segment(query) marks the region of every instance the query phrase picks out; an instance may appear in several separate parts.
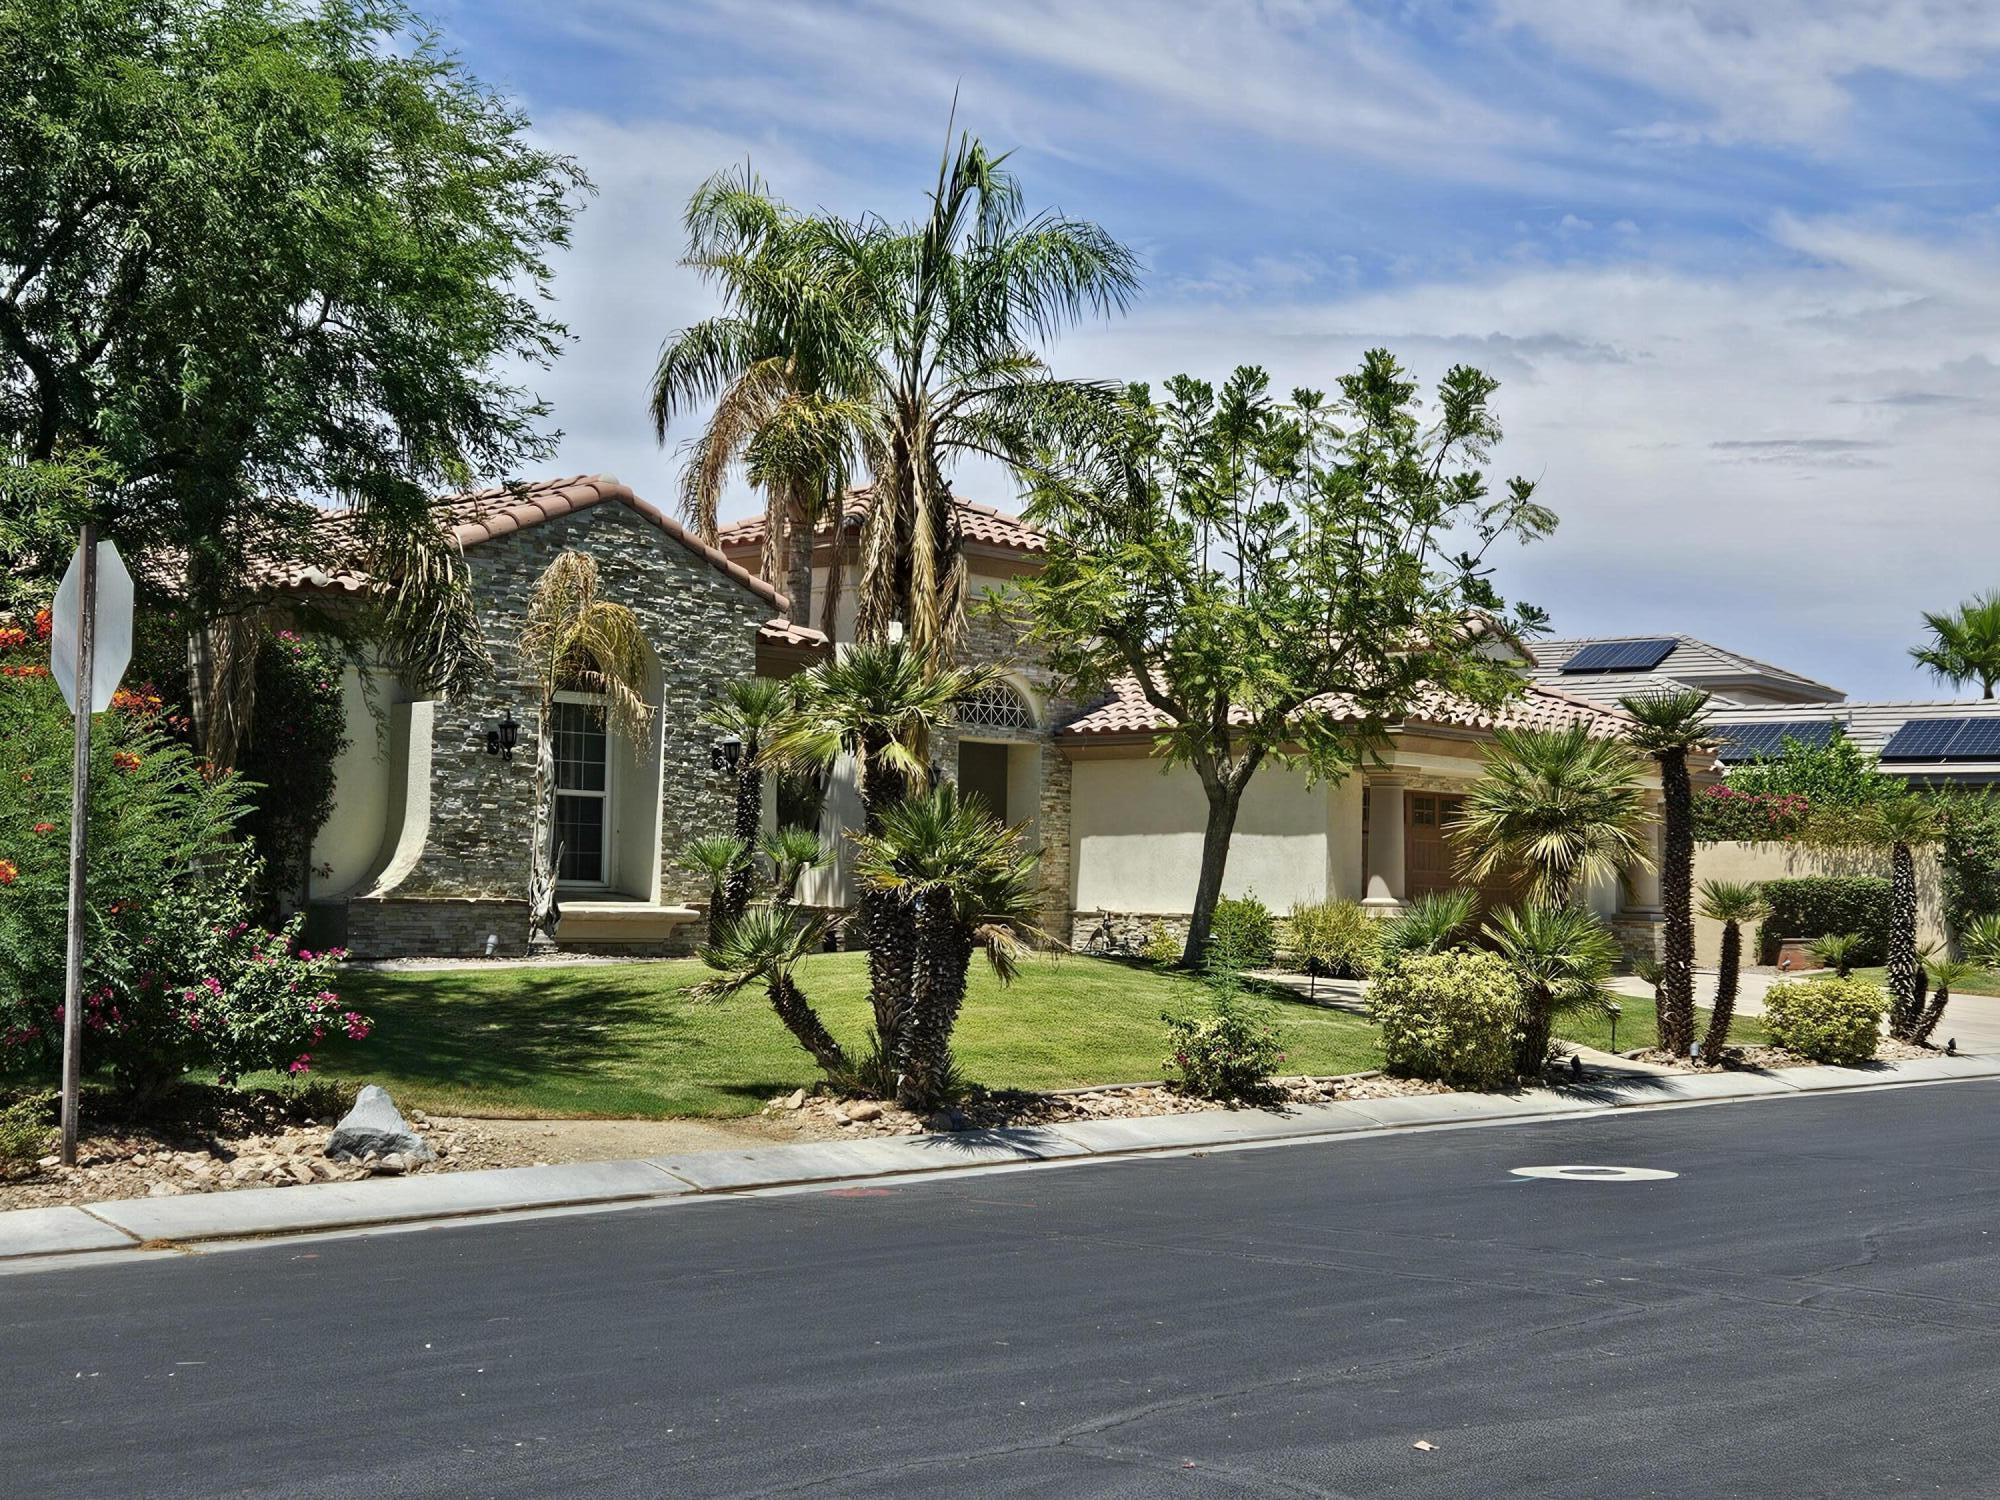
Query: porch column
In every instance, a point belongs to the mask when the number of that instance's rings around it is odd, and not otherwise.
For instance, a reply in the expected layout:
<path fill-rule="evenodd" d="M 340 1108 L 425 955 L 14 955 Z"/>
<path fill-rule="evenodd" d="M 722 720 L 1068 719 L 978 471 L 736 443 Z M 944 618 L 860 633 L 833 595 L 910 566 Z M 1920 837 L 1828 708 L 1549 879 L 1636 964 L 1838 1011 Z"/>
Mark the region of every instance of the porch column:
<path fill-rule="evenodd" d="M 1380 914 L 1394 913 L 1403 907 L 1405 888 L 1405 835 L 1404 780 L 1397 775 L 1368 776 L 1368 878 L 1363 906 Z"/>

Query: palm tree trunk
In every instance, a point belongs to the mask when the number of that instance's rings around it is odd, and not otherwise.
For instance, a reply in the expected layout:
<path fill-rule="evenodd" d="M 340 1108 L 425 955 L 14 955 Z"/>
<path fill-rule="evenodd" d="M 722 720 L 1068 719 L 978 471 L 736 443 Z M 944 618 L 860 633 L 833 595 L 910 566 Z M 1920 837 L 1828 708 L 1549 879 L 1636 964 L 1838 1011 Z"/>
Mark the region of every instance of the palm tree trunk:
<path fill-rule="evenodd" d="M 1197 886 L 1183 958 L 1185 966 L 1198 968 L 1205 960 L 1215 908 L 1220 897 L 1233 831 L 1240 810 L 1241 788 L 1221 778 L 1206 774 L 1203 779 L 1209 803 Z"/>
<path fill-rule="evenodd" d="M 942 1106 L 950 1071 L 950 1038 L 964 999 L 973 944 L 949 899 L 935 896 L 915 902 L 912 926 L 915 938 L 911 976 L 911 1005 L 898 1058 L 901 1069 L 897 1102 L 914 1111 L 927 1111 Z"/>
<path fill-rule="evenodd" d="M 767 986 L 767 993 L 775 1012 L 786 1027 L 822 1068 L 831 1075 L 848 1070 L 849 1061 L 842 1047 L 832 1036 L 790 976 L 773 976 Z"/>
<path fill-rule="evenodd" d="M 1660 873 L 1663 920 L 1662 990 L 1663 1006 L 1658 1016 L 1660 1047 L 1677 1056 L 1689 1055 L 1694 1041 L 1693 974 L 1694 953 L 1692 876 L 1694 849 L 1693 804 L 1685 752 L 1675 751 L 1659 755 L 1664 805 L 1662 864 Z"/>
<path fill-rule="evenodd" d="M 876 1034 L 884 1055 L 901 1059 L 911 1005 L 913 950 L 916 942 L 910 905 L 891 891 L 864 890 L 858 903 L 867 944 L 871 1004 Z M 906 782 L 902 774 L 884 763 L 878 746 L 864 748 L 862 769 L 863 781 L 864 830 L 872 832 L 879 828 L 880 814 L 905 796 Z"/>
<path fill-rule="evenodd" d="M 813 516 L 807 503 L 803 486 L 795 486 L 790 500 L 792 515 L 788 552 L 786 582 L 790 620 L 797 625 L 811 626 L 812 621 L 812 559 L 814 544 Z"/>
<path fill-rule="evenodd" d="M 737 920 L 748 907 L 754 878 L 754 861 L 750 852 L 756 848 L 761 829 L 763 774 L 755 765 L 757 745 L 753 737 L 744 744 L 744 758 L 737 776 L 734 813 L 734 835 L 744 846 L 744 854 L 723 883 L 717 916 L 725 922 Z"/>
<path fill-rule="evenodd" d="M 1916 1023 L 1911 1040 L 1920 1045 L 1928 1045 L 1933 1032 L 1940 1022 L 1949 999 L 1948 985 L 1939 983 Z"/>
<path fill-rule="evenodd" d="M 1891 1035 L 1902 1040 L 1911 1040 L 1925 999 L 1916 948 L 1916 882 L 1913 854 L 1908 844 L 1896 843 L 1891 850 L 1892 879 L 1891 916 L 1887 958 L 1887 976 L 1891 1002 Z"/>
<path fill-rule="evenodd" d="M 1546 1064 L 1550 1047 L 1553 1024 L 1552 1008 L 1547 995 L 1529 994 L 1523 1008 L 1523 1030 L 1517 1054 L 1516 1069 L 1522 1077 L 1533 1078 L 1540 1076 Z"/>
<path fill-rule="evenodd" d="M 1721 936 L 1717 992 L 1708 1027 L 1702 1042 L 1702 1056 L 1713 1063 L 1727 1043 L 1739 981 L 1741 950 L 1741 932 L 1739 923 L 1731 921 L 1724 924 Z"/>

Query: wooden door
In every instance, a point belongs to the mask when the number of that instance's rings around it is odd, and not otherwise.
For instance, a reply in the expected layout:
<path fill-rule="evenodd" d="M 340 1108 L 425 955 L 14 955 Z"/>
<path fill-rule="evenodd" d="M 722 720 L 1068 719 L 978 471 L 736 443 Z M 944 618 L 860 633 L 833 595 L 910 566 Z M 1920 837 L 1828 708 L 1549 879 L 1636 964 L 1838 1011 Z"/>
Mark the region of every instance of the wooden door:
<path fill-rule="evenodd" d="M 1466 800 L 1459 794 L 1409 792 L 1405 793 L 1406 846 L 1406 898 L 1413 900 L 1432 891 L 1448 891 L 1468 883 L 1456 871 L 1457 847 L 1451 833 Z M 1498 875 L 1478 885 L 1481 911 L 1517 902 L 1520 881 L 1513 875 Z"/>

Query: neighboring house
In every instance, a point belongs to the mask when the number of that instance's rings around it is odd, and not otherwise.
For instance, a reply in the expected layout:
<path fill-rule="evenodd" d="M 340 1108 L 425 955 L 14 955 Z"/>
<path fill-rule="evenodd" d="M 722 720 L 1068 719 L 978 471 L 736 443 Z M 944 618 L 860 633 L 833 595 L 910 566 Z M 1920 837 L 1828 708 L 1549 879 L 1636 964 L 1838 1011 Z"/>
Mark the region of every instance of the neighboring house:
<path fill-rule="evenodd" d="M 1612 708 L 1625 696 L 1685 687 L 1708 691 L 1718 705 L 1769 706 L 1834 704 L 1845 699 L 1841 690 L 1684 634 L 1652 636 L 1577 638 L 1529 642 L 1530 679 Z"/>

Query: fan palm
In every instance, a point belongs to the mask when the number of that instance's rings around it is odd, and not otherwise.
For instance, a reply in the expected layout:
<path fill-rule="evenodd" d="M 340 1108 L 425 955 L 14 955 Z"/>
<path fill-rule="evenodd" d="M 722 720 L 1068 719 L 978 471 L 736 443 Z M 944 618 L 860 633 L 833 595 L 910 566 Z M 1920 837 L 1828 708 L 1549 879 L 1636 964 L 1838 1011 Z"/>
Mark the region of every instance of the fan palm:
<path fill-rule="evenodd" d="M 1524 871 L 1530 876 L 1528 895 L 1543 905 L 1568 903 L 1577 882 L 1649 862 L 1641 762 L 1622 742 L 1591 737 L 1580 724 L 1562 731 L 1496 729 L 1484 772 L 1464 801 L 1456 833 L 1460 874 L 1474 884 Z"/>
<path fill-rule="evenodd" d="M 718 972 L 716 977 L 693 987 L 692 993 L 703 999 L 723 999 L 761 982 L 778 1018 L 829 1076 L 845 1076 L 850 1066 L 846 1052 L 833 1037 L 796 983 L 797 963 L 823 946 L 824 920 L 816 916 L 802 916 L 786 905 L 761 905 L 748 909 L 740 918 L 711 930 L 709 941 L 698 952 L 704 963 Z"/>
<path fill-rule="evenodd" d="M 537 760 L 530 877 L 530 930 L 552 937 L 561 915 L 556 900 L 556 858 L 552 824 L 555 783 L 553 705 L 557 692 L 572 690 L 595 695 L 595 710 L 613 731 L 636 745 L 645 738 L 652 714 L 646 697 L 649 674 L 649 652 L 637 617 L 625 606 L 600 597 L 597 563 L 588 554 L 566 549 L 553 559 L 538 578 L 518 640 L 520 656 L 538 692 Z"/>
<path fill-rule="evenodd" d="M 1767 908 L 1760 888 L 1756 884 L 1710 880 L 1701 885 L 1701 915 L 1722 924 L 1716 995 L 1701 1050 L 1703 1057 L 1713 1062 L 1719 1056 L 1728 1039 L 1739 982 L 1742 946 L 1742 924 L 1758 919 Z"/>
<path fill-rule="evenodd" d="M 1939 679 L 1959 687 L 1977 680 L 1984 699 L 1994 699 L 1996 683 L 2000 683 L 2000 591 L 1989 591 L 1961 604 L 1953 614 L 1925 612 L 1924 619 L 1931 638 L 1928 644 L 1910 649 L 1912 658 Z"/>
<path fill-rule="evenodd" d="M 1926 960 L 1924 967 L 1932 993 L 1919 1015 L 1908 1040 L 1919 1045 L 1928 1045 L 1931 1036 L 1942 1018 L 1952 990 L 1980 972 L 1980 965 L 1970 961 L 1932 958 Z"/>
<path fill-rule="evenodd" d="M 758 844 L 762 821 L 764 768 L 759 756 L 763 743 L 791 709 L 793 694 L 786 683 L 771 678 L 734 679 L 725 686 L 722 701 L 709 711 L 706 722 L 711 727 L 739 740 L 742 748 L 735 766 L 734 836 L 746 853 Z M 723 885 L 717 914 L 726 921 L 740 915 L 748 904 L 753 871 L 746 856 Z"/>
<path fill-rule="evenodd" d="M 1407 905 L 1404 910 L 1382 924 L 1377 933 L 1377 950 L 1380 962 L 1387 963 L 1399 958 L 1440 952 L 1451 946 L 1472 923 L 1478 902 L 1477 892 L 1463 888 L 1425 893 Z"/>
<path fill-rule="evenodd" d="M 1808 840 L 1821 845 L 1870 848 L 1889 853 L 1891 890 L 1886 979 L 1890 1000 L 1889 1026 L 1892 1037 L 1911 1041 L 1924 1010 L 1925 988 L 1917 932 L 1918 899 L 1914 850 L 1938 844 L 1944 833 L 1936 803 L 1921 793 L 1899 787 L 1863 804 L 1817 808 L 1807 829 Z"/>
<path fill-rule="evenodd" d="M 997 825 L 978 801 L 961 799 L 955 784 L 945 783 L 885 810 L 876 828 L 858 839 L 857 873 L 863 884 L 907 910 L 914 944 L 909 993 L 896 1034 L 881 1038 L 900 1066 L 899 1102 L 918 1111 L 937 1107 L 951 1074 L 950 1038 L 965 995 L 969 966 L 975 949 L 983 948 L 1001 982 L 1011 982 L 1025 937 L 1034 936 L 1033 856 L 1023 851 L 1023 829 Z"/>
<path fill-rule="evenodd" d="M 710 923 L 712 929 L 725 924 L 731 918 L 726 909 L 728 886 L 748 864 L 748 845 L 732 835 L 711 835 L 692 840 L 682 851 L 683 862 L 704 878 L 708 887 Z"/>
<path fill-rule="evenodd" d="M 1810 942 L 1809 950 L 1815 960 L 1823 966 L 1833 968 L 1838 978 L 1849 978 L 1856 956 L 1861 952 L 1863 941 L 1861 933 L 1824 934 Z"/>
<path fill-rule="evenodd" d="M 1968 958 L 1986 968 L 2000 968 L 2000 915 L 1987 915 L 1974 919 L 1964 933 L 1960 943 Z"/>
<path fill-rule="evenodd" d="M 1522 906 L 1500 909 L 1487 923 L 1483 932 L 1514 970 L 1524 998 L 1523 1024 L 1517 1060 L 1518 1071 L 1525 1076 L 1539 1075 L 1546 1061 L 1556 1019 L 1586 1010 L 1605 1016 L 1615 1014 L 1615 1000 L 1605 983 L 1621 953 L 1615 938 L 1599 919 L 1581 907 L 1530 902 Z"/>
<path fill-rule="evenodd" d="M 789 825 L 763 837 L 758 850 L 771 864 L 773 883 L 772 900 L 780 905 L 794 902 L 799 881 L 807 871 L 824 865 L 831 857 L 831 852 L 812 829 Z"/>
<path fill-rule="evenodd" d="M 1628 736 L 1633 746 L 1653 757 L 1659 767 L 1664 812 L 1660 880 L 1663 918 L 1661 1005 L 1658 1015 L 1660 1047 L 1674 1055 L 1687 1056 L 1694 1042 L 1693 964 L 1694 960 L 1693 910 L 1694 808 L 1686 756 L 1712 735 L 1708 693 L 1690 689 L 1674 689 L 1623 697 L 1618 702 L 1635 723 Z"/>

